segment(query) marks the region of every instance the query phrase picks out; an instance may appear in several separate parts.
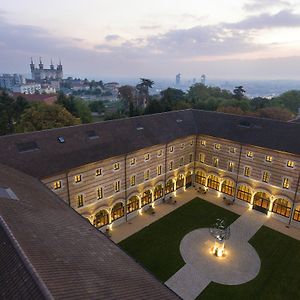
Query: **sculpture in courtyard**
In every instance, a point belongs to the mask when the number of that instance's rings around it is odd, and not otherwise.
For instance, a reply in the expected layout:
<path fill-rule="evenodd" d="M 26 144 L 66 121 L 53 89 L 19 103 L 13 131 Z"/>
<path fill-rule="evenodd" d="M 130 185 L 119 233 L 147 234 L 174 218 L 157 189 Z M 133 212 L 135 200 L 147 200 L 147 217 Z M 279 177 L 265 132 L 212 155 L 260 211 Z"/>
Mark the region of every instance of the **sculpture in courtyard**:
<path fill-rule="evenodd" d="M 215 223 L 209 229 L 210 234 L 215 238 L 215 241 L 213 249 L 213 253 L 218 257 L 224 256 L 225 252 L 225 240 L 228 240 L 230 237 L 230 228 L 226 223 L 225 219 L 217 219 Z"/>

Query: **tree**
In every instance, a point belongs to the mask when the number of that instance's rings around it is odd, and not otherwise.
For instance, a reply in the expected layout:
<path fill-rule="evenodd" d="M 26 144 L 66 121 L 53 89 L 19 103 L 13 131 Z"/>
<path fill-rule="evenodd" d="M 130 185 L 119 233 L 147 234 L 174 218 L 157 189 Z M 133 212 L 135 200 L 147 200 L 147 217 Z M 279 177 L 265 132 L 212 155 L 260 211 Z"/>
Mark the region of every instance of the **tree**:
<path fill-rule="evenodd" d="M 85 101 L 80 98 L 75 98 L 73 95 L 69 96 L 64 95 L 66 94 L 60 93 L 56 102 L 56 104 L 58 104 L 62 106 L 68 110 L 72 115 L 78 118 L 80 118 L 82 123 L 90 123 L 92 120 L 91 111 L 86 101 Z"/>
<path fill-rule="evenodd" d="M 29 103 L 24 98 L 20 96 L 15 99 L 7 94 L 6 92 L 1 92 L 0 95 L 0 134 L 2 135 L 14 133 L 16 125 L 19 123 L 20 117 L 24 110 L 29 107 Z"/>
<path fill-rule="evenodd" d="M 100 114 L 105 112 L 105 107 L 103 102 L 102 101 L 98 101 L 97 100 L 93 101 L 90 101 L 88 104 L 89 107 L 92 112 L 96 112 Z"/>
<path fill-rule="evenodd" d="M 134 103 L 135 99 L 135 88 L 129 85 L 126 85 L 122 86 L 118 89 L 119 93 L 118 97 L 122 102 L 126 110 L 130 109 L 129 108 L 130 103 Z"/>
<path fill-rule="evenodd" d="M 150 100 L 145 109 L 144 114 L 151 114 L 163 112 L 163 108 L 160 102 L 161 101 L 155 100 Z"/>
<path fill-rule="evenodd" d="M 227 106 L 222 106 L 224 107 L 220 107 L 216 110 L 219 112 L 227 113 L 229 114 L 244 115 L 244 111 L 239 107 Z"/>
<path fill-rule="evenodd" d="M 233 91 L 234 97 L 235 99 L 240 100 L 244 99 L 246 91 L 244 90 L 243 86 L 237 86 Z"/>
<path fill-rule="evenodd" d="M 275 119 L 283 121 L 288 121 L 294 118 L 294 114 L 289 111 L 288 109 L 277 107 L 268 107 L 261 109 L 257 110 L 257 116 L 264 118 L 268 118 Z"/>
<path fill-rule="evenodd" d="M 274 98 L 270 100 L 270 106 L 274 106 L 286 108 L 287 109 L 294 113 L 296 113 L 298 112 L 298 108 L 300 108 L 300 91 L 295 90 L 291 90 L 284 93 L 279 96 Z"/>
<path fill-rule="evenodd" d="M 149 100 L 149 88 L 153 88 L 152 87 L 154 83 L 155 82 L 149 79 L 141 78 L 140 79 L 141 82 L 137 85 L 136 86 L 137 92 L 138 90 L 137 97 L 137 107 L 145 107 Z"/>
<path fill-rule="evenodd" d="M 58 128 L 62 127 L 75 125 L 80 124 L 80 119 L 76 118 L 62 106 L 56 104 L 52 105 L 48 105 L 41 103 L 34 103 L 31 108 L 26 109 L 22 115 L 19 123 L 17 129 L 18 132 L 25 132 L 36 131 L 53 128 Z"/>
<path fill-rule="evenodd" d="M 185 94 L 182 90 L 173 88 L 168 88 L 165 90 L 161 91 L 160 96 L 161 94 L 161 102 L 164 107 L 164 111 L 168 111 L 173 110 L 179 101 L 185 100 Z"/>

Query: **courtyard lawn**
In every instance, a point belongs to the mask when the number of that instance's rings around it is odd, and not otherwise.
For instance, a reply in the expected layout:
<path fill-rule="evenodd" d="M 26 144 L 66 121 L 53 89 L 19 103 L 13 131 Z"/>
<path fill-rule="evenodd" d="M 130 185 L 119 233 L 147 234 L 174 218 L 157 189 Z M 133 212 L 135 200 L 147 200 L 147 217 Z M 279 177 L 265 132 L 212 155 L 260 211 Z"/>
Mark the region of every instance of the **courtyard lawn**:
<path fill-rule="evenodd" d="M 182 239 L 189 232 L 202 227 L 209 227 L 214 223 L 217 218 L 225 218 L 228 224 L 234 222 L 239 216 L 229 211 L 198 198 L 196 198 L 188 203 L 180 207 L 171 213 L 152 224 L 121 242 L 119 244 L 127 253 L 133 257 L 142 265 L 154 274 L 159 279 L 164 282 L 180 269 L 185 264 L 180 254 L 179 246 Z"/>
<path fill-rule="evenodd" d="M 250 243 L 257 251 L 261 260 L 261 268 L 258 276 L 251 281 L 242 285 L 232 286 L 228 286 L 215 283 L 210 283 L 197 299 L 199 300 L 214 299 L 256 299 L 271 300 L 300 299 L 299 279 L 300 261 L 300 242 L 264 226 L 251 238 Z"/>

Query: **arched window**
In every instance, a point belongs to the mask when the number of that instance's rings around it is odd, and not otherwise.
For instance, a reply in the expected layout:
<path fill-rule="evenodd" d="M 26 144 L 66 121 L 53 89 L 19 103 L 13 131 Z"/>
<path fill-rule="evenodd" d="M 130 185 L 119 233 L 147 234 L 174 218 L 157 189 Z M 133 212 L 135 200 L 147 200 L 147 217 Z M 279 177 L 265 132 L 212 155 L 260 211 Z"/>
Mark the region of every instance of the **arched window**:
<path fill-rule="evenodd" d="M 176 184 L 176 189 L 182 188 L 184 185 L 184 176 L 185 175 L 181 174 L 177 177 Z"/>
<path fill-rule="evenodd" d="M 130 213 L 139 209 L 139 198 L 136 196 L 134 196 L 130 198 L 127 202 L 127 213 Z"/>
<path fill-rule="evenodd" d="M 107 211 L 105 210 L 100 210 L 100 211 L 96 213 L 94 221 L 94 227 L 95 225 L 98 229 L 99 228 L 105 225 L 109 224 L 109 215 Z"/>
<path fill-rule="evenodd" d="M 267 213 L 269 208 L 270 200 L 270 195 L 264 192 L 257 192 L 254 196 L 253 208 L 265 213 Z"/>
<path fill-rule="evenodd" d="M 289 217 L 290 216 L 291 206 L 288 200 L 281 198 L 279 198 L 275 200 L 273 206 L 272 211 L 277 214 L 281 215 L 285 217 Z"/>
<path fill-rule="evenodd" d="M 223 181 L 221 188 L 221 192 L 226 194 L 230 196 L 234 196 L 235 190 L 234 185 L 235 187 L 235 183 L 231 180 L 227 179 Z"/>
<path fill-rule="evenodd" d="M 237 199 L 239 199 L 246 202 L 250 203 L 251 201 L 252 196 L 250 188 L 246 186 L 242 185 L 240 186 L 239 187 L 237 191 Z"/>
<path fill-rule="evenodd" d="M 165 191 L 166 194 L 168 194 L 174 191 L 175 187 L 175 185 L 172 179 L 169 179 L 166 184 Z"/>
<path fill-rule="evenodd" d="M 297 207 L 297 209 L 295 209 L 293 217 L 293 220 L 300 222 L 300 207 Z"/>
<path fill-rule="evenodd" d="M 156 186 L 154 190 L 154 200 L 156 200 L 161 197 L 163 196 L 163 187 L 160 183 L 160 185 Z"/>
<path fill-rule="evenodd" d="M 152 202 L 152 194 L 150 190 L 146 190 L 145 192 L 144 190 L 143 196 L 141 200 L 141 207 L 142 207 Z"/>
<path fill-rule="evenodd" d="M 208 182 L 207 185 L 208 187 L 213 189 L 215 190 L 219 190 L 219 188 L 220 184 L 219 179 L 218 177 L 214 175 L 210 175 L 208 178 Z"/>
<path fill-rule="evenodd" d="M 197 171 L 196 173 L 195 180 L 196 183 L 206 186 L 206 177 L 205 173 L 201 171 Z"/>
<path fill-rule="evenodd" d="M 115 204 L 113 208 L 112 207 L 111 215 L 112 221 L 114 221 L 124 216 L 124 207 L 123 203 L 119 202 L 120 203 Z"/>

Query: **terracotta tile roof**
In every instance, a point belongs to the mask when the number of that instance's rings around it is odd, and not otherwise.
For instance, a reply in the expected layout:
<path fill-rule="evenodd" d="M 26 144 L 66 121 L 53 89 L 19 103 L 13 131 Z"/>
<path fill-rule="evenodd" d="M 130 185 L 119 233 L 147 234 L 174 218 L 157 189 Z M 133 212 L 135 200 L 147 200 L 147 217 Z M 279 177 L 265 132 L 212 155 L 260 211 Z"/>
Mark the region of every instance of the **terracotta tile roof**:
<path fill-rule="evenodd" d="M 0 277 L 9 275 L 13 281 L 4 285 L 0 285 L 0 294 L 16 296 L 11 298 L 38 299 L 41 294 L 37 286 L 45 285 L 44 295 L 59 299 L 179 299 L 176 295 L 165 286 L 159 282 L 103 234 L 95 228 L 86 220 L 68 206 L 38 180 L 0 164 L 0 186 L 9 187 L 15 193 L 19 200 L 0 198 L 0 215 L 3 221 L 7 224 L 12 235 L 22 250 L 22 261 L 28 261 L 35 276 L 35 280 L 25 271 L 22 262 L 17 257 L 12 245 L 8 240 L 0 225 L 0 248 L 5 250 L 0 252 Z M 17 286 L 12 286 L 15 281 L 21 280 L 20 275 L 25 282 L 18 282 Z M 31 293 L 32 297 L 21 297 Z M 3 242 L 9 243 L 3 246 Z M 13 291 L 17 287 L 21 289 Z"/>
<path fill-rule="evenodd" d="M 168 143 L 178 138 L 199 133 L 235 141 L 241 143 L 254 145 L 296 154 L 300 154 L 300 123 L 284 122 L 267 119 L 240 116 L 221 113 L 196 110 L 184 110 L 117 120 L 75 126 L 29 133 L 4 136 L 0 137 L 0 162 L 22 171 L 35 177 L 41 178 L 49 176 L 96 161 L 131 152 L 153 145 Z M 35 142 L 38 150 L 23 152 L 19 151 L 19 144 Z M 99 138 L 89 138 L 90 132 L 94 132 Z M 57 137 L 64 137 L 65 143 L 59 143 Z"/>
<path fill-rule="evenodd" d="M 48 104 L 53 104 L 57 99 L 57 94 L 30 94 L 16 93 L 12 93 L 13 98 L 18 98 L 16 97 L 21 96 L 24 98 L 29 102 L 42 102 Z"/>

